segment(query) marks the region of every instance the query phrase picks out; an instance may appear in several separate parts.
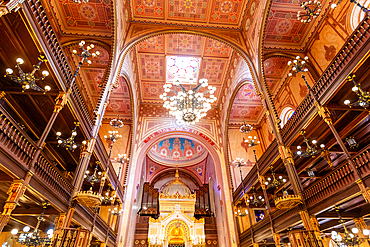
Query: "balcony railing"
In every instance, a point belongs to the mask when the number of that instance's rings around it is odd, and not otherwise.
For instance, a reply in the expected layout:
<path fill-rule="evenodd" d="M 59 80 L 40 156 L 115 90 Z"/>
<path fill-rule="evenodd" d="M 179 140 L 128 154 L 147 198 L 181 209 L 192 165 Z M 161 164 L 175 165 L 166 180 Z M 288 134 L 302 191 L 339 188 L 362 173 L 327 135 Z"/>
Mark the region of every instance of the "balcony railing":
<path fill-rule="evenodd" d="M 0 105 L 0 146 L 3 150 L 3 152 L 11 155 L 15 163 L 25 171 L 29 169 L 29 165 L 34 155 L 36 148 L 36 143 L 32 140 L 29 137 L 4 108 Z M 35 176 L 53 192 L 67 201 L 69 198 L 72 191 L 72 186 L 62 174 L 60 170 L 50 161 L 46 157 L 42 151 L 37 159 L 33 171 Z"/>

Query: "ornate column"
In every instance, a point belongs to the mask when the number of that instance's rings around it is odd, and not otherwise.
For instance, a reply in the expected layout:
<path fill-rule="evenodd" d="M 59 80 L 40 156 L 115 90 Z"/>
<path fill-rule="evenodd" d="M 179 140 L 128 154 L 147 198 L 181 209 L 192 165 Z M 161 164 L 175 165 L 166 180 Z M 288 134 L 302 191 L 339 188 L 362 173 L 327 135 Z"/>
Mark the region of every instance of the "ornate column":
<path fill-rule="evenodd" d="M 88 167 L 95 145 L 98 134 L 106 107 L 108 105 L 111 92 L 117 86 L 116 84 L 112 84 L 108 82 L 104 85 L 100 96 L 98 100 L 98 103 L 94 112 L 95 113 L 94 124 L 92 132 L 92 137 L 86 146 L 85 150 L 81 153 L 80 160 L 76 170 L 74 178 L 72 183 L 74 187 L 70 201 L 70 205 L 67 214 L 67 219 L 65 222 L 64 227 L 70 227 L 71 220 L 75 210 L 75 202 L 73 202 L 73 198 L 76 193 L 80 191 L 83 183 L 85 173 Z"/>
<path fill-rule="evenodd" d="M 280 238 L 280 234 L 278 233 L 273 233 L 273 237 L 275 244 L 276 247 L 281 247 Z"/>
<path fill-rule="evenodd" d="M 254 247 L 258 247 L 258 243 L 255 243 L 254 239 L 254 235 L 252 225 L 253 225 L 251 215 L 251 211 L 249 206 L 249 202 L 247 201 L 248 197 L 247 193 L 246 195 L 245 193 L 245 197 L 246 207 L 247 205 L 248 216 L 250 227 L 249 227 L 251 235 L 252 242 Z"/>
<path fill-rule="evenodd" d="M 2 214 L 0 216 L 0 234 L 4 228 L 7 224 L 9 220 L 11 214 L 17 205 L 21 196 L 22 196 L 25 190 L 28 183 L 32 176 L 30 172 L 26 174 L 25 179 L 26 180 L 14 180 L 12 184 L 9 188 L 7 194 L 9 195 L 8 198 L 5 203 Z"/>

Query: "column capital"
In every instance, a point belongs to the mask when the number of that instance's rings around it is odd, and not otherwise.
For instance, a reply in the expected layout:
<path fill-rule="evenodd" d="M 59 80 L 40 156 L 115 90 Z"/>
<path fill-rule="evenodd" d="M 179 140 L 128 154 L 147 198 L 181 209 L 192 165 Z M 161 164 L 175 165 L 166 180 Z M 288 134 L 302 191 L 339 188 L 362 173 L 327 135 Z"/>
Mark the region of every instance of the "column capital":
<path fill-rule="evenodd" d="M 283 145 L 279 145 L 279 147 L 278 147 L 281 158 L 283 161 L 285 166 L 286 165 L 289 163 L 294 164 L 293 155 L 292 157 L 292 152 L 289 147 L 287 147 Z"/>
<path fill-rule="evenodd" d="M 330 112 L 327 107 L 325 107 L 321 106 L 319 102 L 315 102 L 315 105 L 317 109 L 318 113 L 323 119 L 327 124 L 332 124 L 332 120 L 330 114 Z"/>
<path fill-rule="evenodd" d="M 370 192 L 368 188 L 366 188 L 364 183 L 362 179 L 358 179 L 357 181 L 356 179 L 356 182 L 358 185 L 361 191 L 361 193 L 364 198 L 366 202 L 370 203 Z"/>
<path fill-rule="evenodd" d="M 58 112 L 59 113 L 63 108 L 67 101 L 67 94 L 64 92 L 59 92 L 59 93 L 55 100 L 56 103 L 54 108 L 54 112 Z"/>
<path fill-rule="evenodd" d="M 275 244 L 276 247 L 280 247 L 281 246 L 280 239 L 280 234 L 278 233 L 273 233 L 273 237 Z"/>

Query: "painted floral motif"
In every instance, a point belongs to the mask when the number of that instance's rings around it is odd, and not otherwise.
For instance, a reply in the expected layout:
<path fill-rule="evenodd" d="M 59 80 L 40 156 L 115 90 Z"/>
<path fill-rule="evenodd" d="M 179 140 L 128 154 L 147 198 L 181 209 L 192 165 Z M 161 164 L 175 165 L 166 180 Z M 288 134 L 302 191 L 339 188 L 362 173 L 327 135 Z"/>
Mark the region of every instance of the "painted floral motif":
<path fill-rule="evenodd" d="M 224 1 L 221 5 L 221 11 L 224 13 L 228 13 L 232 10 L 233 6 L 232 2 L 230 1 Z"/>

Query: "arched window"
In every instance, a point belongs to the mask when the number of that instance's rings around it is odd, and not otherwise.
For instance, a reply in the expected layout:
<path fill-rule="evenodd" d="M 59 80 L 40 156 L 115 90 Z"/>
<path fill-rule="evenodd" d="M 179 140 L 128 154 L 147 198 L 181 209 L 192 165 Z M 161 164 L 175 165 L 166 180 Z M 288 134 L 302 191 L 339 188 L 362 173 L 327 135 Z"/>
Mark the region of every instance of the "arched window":
<path fill-rule="evenodd" d="M 280 115 L 281 123 L 281 128 L 283 128 L 283 127 L 291 117 L 294 113 L 294 111 L 291 107 L 287 107 L 285 108 L 284 108 Z"/>
<path fill-rule="evenodd" d="M 353 8 L 351 12 L 350 22 L 350 26 L 352 30 L 354 30 L 358 27 L 359 23 L 363 20 L 366 14 L 365 12 L 361 10 L 362 9 L 355 5 L 350 5 L 351 7 L 353 6 Z M 364 6 L 368 7 L 370 4 L 370 0 L 358 0 L 359 3 Z"/>

